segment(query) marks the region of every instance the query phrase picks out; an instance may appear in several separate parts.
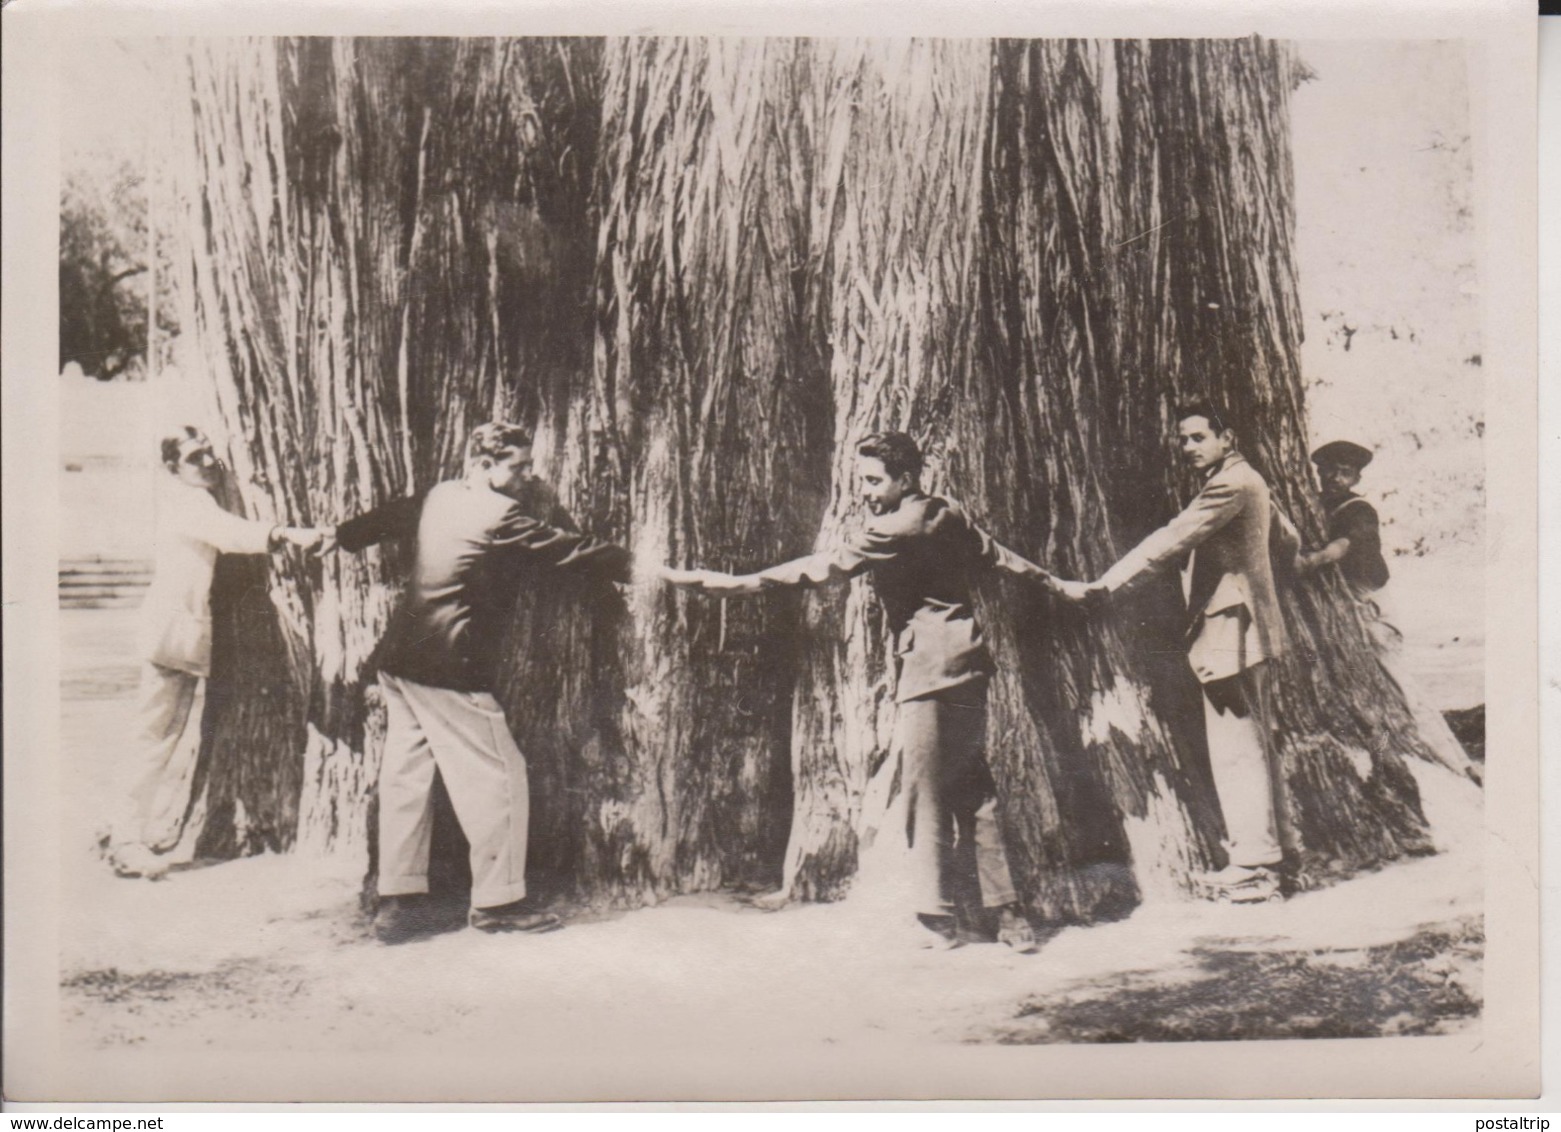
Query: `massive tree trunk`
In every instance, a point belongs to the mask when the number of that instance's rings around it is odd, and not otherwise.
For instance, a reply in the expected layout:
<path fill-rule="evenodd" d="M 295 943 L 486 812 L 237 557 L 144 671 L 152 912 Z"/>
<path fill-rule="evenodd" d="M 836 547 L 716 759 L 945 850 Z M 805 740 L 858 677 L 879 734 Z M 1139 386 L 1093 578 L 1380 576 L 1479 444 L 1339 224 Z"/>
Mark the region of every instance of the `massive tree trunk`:
<path fill-rule="evenodd" d="M 688 560 L 726 568 L 797 553 L 817 528 L 827 447 L 827 394 L 822 347 L 806 317 L 812 131 L 796 107 L 807 98 L 809 72 L 803 46 L 790 40 L 620 40 L 607 46 L 597 193 L 600 212 L 597 355 L 584 436 L 604 442 L 604 459 L 577 465 L 565 479 L 566 493 L 598 500 L 588 513 L 594 527 L 625 542 L 643 567 Z M 598 704 L 612 702 L 609 768 L 581 792 L 588 801 L 577 880 L 622 901 L 731 883 L 776 885 L 791 809 L 787 743 L 796 602 L 719 603 L 643 585 L 633 590 L 614 627 L 616 666 L 596 668 Z"/>
<path fill-rule="evenodd" d="M 306 40 L 200 41 L 191 45 L 187 110 L 187 308 L 205 351 L 240 496 L 260 518 L 328 524 L 456 472 L 468 428 L 496 414 L 525 415 L 559 402 L 588 366 L 586 302 L 593 261 L 585 204 L 593 157 L 596 74 L 594 44 L 580 43 L 571 58 L 556 41 Z M 384 627 L 404 568 L 402 549 L 389 547 L 314 565 L 294 556 L 279 564 L 270 582 L 293 663 L 288 719 L 298 719 L 284 742 L 274 721 L 247 723 L 237 707 L 257 695 L 278 696 L 275 673 L 242 657 L 217 661 L 229 678 L 215 682 L 211 760 L 249 765 L 251 775 L 215 774 L 212 783 L 262 780 L 292 758 L 305 762 L 295 822 L 278 837 L 326 850 L 362 844 L 377 755 L 365 692 L 373 646 Z M 246 850 L 221 829 L 208 829 L 208 848 Z M 262 640 L 232 636 L 235 649 L 261 648 Z M 220 587 L 216 615 L 229 617 Z"/>
<path fill-rule="evenodd" d="M 827 328 L 834 417 L 829 510 L 814 542 L 826 549 L 862 520 L 855 478 L 855 447 L 870 433 L 885 429 L 912 430 L 922 439 L 929 455 L 929 483 L 941 480 L 952 409 L 962 381 L 974 308 L 975 238 L 979 222 L 981 165 L 990 75 L 988 47 L 983 41 L 821 41 L 813 45 L 818 139 L 816 203 L 810 214 L 820 282 L 819 317 Z M 844 892 L 855 869 L 862 796 L 868 776 L 888 753 L 894 718 L 894 686 L 882 613 L 865 577 L 846 588 L 809 595 L 802 627 L 805 661 L 795 700 L 793 743 L 796 809 L 786 863 L 785 890 L 801 897 L 830 899 Z M 749 557 L 747 569 L 766 564 Z"/>
<path fill-rule="evenodd" d="M 1073 576 L 1093 576 L 1169 516 L 1194 488 L 1179 479 L 1170 445 L 1176 402 L 1206 396 L 1228 404 L 1241 424 L 1241 445 L 1274 486 L 1276 499 L 1317 534 L 1305 455 L 1286 104 L 1298 66 L 1283 46 L 1250 40 L 1225 42 L 1005 43 L 998 45 L 987 255 L 991 330 L 984 338 L 987 388 L 976 399 L 972 451 L 986 464 L 980 490 L 998 527 L 1042 536 L 1024 548 Z M 1051 630 L 1018 651 L 1028 657 L 999 681 L 996 735 L 1021 735 L 1026 716 L 1051 725 L 1041 750 L 1056 751 L 1063 767 L 1093 767 L 1074 794 L 1097 837 L 1074 843 L 1085 864 L 1128 865 L 1143 895 L 1174 891 L 1220 833 L 1204 760 L 1199 695 L 1182 660 L 1184 615 L 1170 576 L 1102 619 L 1051 611 Z M 1287 613 L 1296 648 L 1280 670 L 1279 742 L 1287 839 L 1307 875 L 1344 871 L 1424 847 L 1424 826 L 1413 781 L 1401 761 L 1408 721 L 1370 656 L 1350 604 L 1340 592 L 1291 586 Z M 1020 799 L 1038 763 L 1022 741 L 993 751 L 1019 843 L 1047 833 Z M 1366 728 L 1327 706 L 1355 688 L 1379 709 Z M 1057 907 L 1041 887 L 1039 906 Z"/>
<path fill-rule="evenodd" d="M 1286 105 L 1298 69 L 1288 48 L 1263 41 L 238 40 L 195 45 L 189 70 L 187 320 L 205 345 L 244 506 L 259 517 L 327 523 L 455 472 L 465 431 L 490 415 L 537 422 L 539 462 L 557 493 L 533 502 L 555 519 L 623 540 L 638 560 L 749 570 L 832 543 L 857 519 L 851 475 L 856 441 L 883 426 L 911 430 L 929 450 L 928 486 L 956 497 L 1001 541 L 1067 576 L 1095 576 L 1186 498 L 1168 443 L 1178 399 L 1214 394 L 1236 409 L 1244 448 L 1311 535 L 1319 529 L 1307 482 Z M 893 708 L 883 620 L 868 586 L 722 602 L 643 585 L 616 592 L 540 575 L 518 602 L 500 693 L 533 772 L 533 879 L 543 892 L 623 905 L 735 883 L 830 900 L 850 888 L 867 772 L 886 753 Z M 997 661 L 989 742 L 1018 882 L 1031 909 L 1052 920 L 1091 920 L 1182 889 L 1221 835 L 1173 578 L 1093 619 L 1014 585 L 982 582 L 979 605 Z M 390 549 L 325 562 L 280 561 L 265 583 L 277 621 L 259 625 L 253 599 L 222 640 L 271 661 L 218 665 L 207 756 L 213 851 L 358 844 L 374 773 L 369 658 L 405 563 Z M 1424 821 L 1402 756 L 1418 752 L 1411 722 L 1336 580 L 1292 587 L 1285 611 L 1297 646 L 1278 674 L 1290 844 L 1313 876 L 1364 868 L 1424 846 Z"/>

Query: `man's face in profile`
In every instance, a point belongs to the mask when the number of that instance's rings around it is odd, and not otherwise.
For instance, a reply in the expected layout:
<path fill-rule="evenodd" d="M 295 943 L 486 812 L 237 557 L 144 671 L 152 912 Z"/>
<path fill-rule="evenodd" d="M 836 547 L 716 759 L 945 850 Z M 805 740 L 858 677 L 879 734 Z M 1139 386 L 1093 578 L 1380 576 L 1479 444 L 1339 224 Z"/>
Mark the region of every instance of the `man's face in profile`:
<path fill-rule="evenodd" d="M 911 479 L 909 475 L 891 476 L 882 459 L 869 456 L 859 456 L 857 464 L 858 481 L 861 498 L 871 513 L 875 515 L 883 515 L 897 510 L 905 496 L 911 489 Z"/>
<path fill-rule="evenodd" d="M 194 487 L 209 489 L 216 486 L 220 477 L 221 465 L 210 441 L 202 436 L 188 438 L 180 445 L 178 461 L 173 470 L 176 477 L 182 482 Z"/>
<path fill-rule="evenodd" d="M 517 499 L 531 482 L 534 464 L 531 446 L 506 446 L 490 459 L 488 470 L 488 482 L 493 491 Z"/>

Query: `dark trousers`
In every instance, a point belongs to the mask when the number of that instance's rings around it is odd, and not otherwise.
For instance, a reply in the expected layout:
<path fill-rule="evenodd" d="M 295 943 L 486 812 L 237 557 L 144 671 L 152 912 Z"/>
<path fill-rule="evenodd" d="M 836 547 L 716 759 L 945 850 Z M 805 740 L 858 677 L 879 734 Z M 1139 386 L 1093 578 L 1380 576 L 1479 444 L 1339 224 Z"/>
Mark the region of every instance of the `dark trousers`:
<path fill-rule="evenodd" d="M 985 757 L 986 703 L 985 688 L 961 688 L 899 703 L 892 752 L 872 778 L 866 798 L 869 845 L 864 852 L 862 884 L 876 888 L 905 911 L 947 916 L 962 906 L 1000 907 L 1017 900 L 997 814 L 996 787 Z"/>

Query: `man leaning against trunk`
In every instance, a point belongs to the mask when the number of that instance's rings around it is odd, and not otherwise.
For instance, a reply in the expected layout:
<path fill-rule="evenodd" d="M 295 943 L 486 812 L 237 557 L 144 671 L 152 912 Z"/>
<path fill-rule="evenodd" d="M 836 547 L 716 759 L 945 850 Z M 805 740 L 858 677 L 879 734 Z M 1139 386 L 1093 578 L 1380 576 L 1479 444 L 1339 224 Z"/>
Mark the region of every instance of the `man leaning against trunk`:
<path fill-rule="evenodd" d="M 223 510 L 212 493 L 222 483 L 223 465 L 205 432 L 185 425 L 159 442 L 164 475 L 157 476 L 154 576 L 141 607 L 138 649 L 142 662 L 131 748 L 130 782 L 107 840 L 107 857 L 118 876 L 157 879 L 168 873 L 171 854 L 183 837 L 190 812 L 193 775 L 199 744 L 185 734 L 192 719 L 199 725 L 202 681 L 209 676 L 212 653 L 211 588 L 219 554 L 263 554 L 289 545 L 310 551 L 320 543 L 325 532 L 250 520 Z"/>
<path fill-rule="evenodd" d="M 1202 402 L 1178 410 L 1178 439 L 1183 458 L 1203 481 L 1197 495 L 1177 516 L 1147 537 L 1093 583 L 1059 582 L 1064 598 L 1095 605 L 1157 571 L 1185 564 L 1182 576 L 1188 616 L 1188 662 L 1201 685 L 1210 764 L 1226 830 L 1227 866 L 1200 879 L 1200 888 L 1205 896 L 1247 902 L 1277 897 L 1283 853 L 1279 834 L 1272 736 L 1271 662 L 1284 652 L 1286 637 L 1275 586 L 1270 541 L 1276 534 L 1287 547 L 1279 553 L 1292 561 L 1298 544 L 1290 522 L 1273 507 L 1267 483 L 1237 449 L 1236 434 L 1223 410 Z"/>
<path fill-rule="evenodd" d="M 628 582 L 631 575 L 629 552 L 591 536 L 551 526 L 527 514 L 520 501 L 533 478 L 531 435 L 519 426 L 492 421 L 475 429 L 468 440 L 465 476 L 436 485 L 423 496 L 398 500 L 340 525 L 335 536 L 342 550 L 357 551 L 391 537 L 415 537 L 415 561 L 402 600 L 376 653 L 388 731 L 379 778 L 379 906 L 374 927 L 379 938 L 392 944 L 438 928 L 427 900 L 433 784 L 436 768 L 444 779 L 457 818 L 469 842 L 473 880 L 469 924 L 483 931 L 549 931 L 562 926 L 557 917 L 527 905 L 525 873 L 529 811 L 528 769 L 493 692 L 500 640 L 511 604 L 527 572 L 537 567 L 586 572 L 606 580 Z"/>
<path fill-rule="evenodd" d="M 871 515 L 858 533 L 838 547 L 739 577 L 708 570 L 667 570 L 667 580 L 718 595 L 750 594 L 778 587 L 816 586 L 867 574 L 879 596 L 897 641 L 896 721 L 892 751 L 872 776 L 864 802 L 866 830 L 859 885 L 875 896 L 916 917 L 928 931 L 918 938 L 929 946 L 955 945 L 964 939 L 956 915 L 974 902 L 997 919 L 996 938 L 1020 951 L 1035 951 L 1033 931 L 1020 911 L 997 814 L 997 790 L 985 756 L 987 686 L 994 666 L 972 608 L 971 581 L 976 572 L 995 569 L 1048 586 L 1048 572 L 995 542 L 950 501 L 921 491 L 922 454 L 912 437 L 898 431 L 869 435 L 857 448 L 857 472 L 862 501 Z"/>

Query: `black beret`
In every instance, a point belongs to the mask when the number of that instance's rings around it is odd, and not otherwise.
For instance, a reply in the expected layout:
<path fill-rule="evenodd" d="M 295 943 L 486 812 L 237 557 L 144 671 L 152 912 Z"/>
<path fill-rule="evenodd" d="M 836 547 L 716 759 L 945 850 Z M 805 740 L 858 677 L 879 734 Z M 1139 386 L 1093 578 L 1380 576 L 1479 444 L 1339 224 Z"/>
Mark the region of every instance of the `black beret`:
<path fill-rule="evenodd" d="M 1342 465 L 1359 470 L 1367 466 L 1373 459 L 1373 453 L 1368 449 L 1351 441 L 1339 440 L 1322 445 L 1311 454 L 1311 461 L 1320 465 L 1324 463 Z"/>

